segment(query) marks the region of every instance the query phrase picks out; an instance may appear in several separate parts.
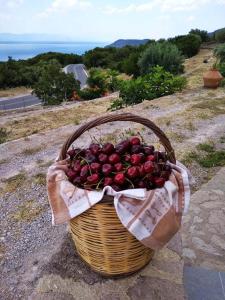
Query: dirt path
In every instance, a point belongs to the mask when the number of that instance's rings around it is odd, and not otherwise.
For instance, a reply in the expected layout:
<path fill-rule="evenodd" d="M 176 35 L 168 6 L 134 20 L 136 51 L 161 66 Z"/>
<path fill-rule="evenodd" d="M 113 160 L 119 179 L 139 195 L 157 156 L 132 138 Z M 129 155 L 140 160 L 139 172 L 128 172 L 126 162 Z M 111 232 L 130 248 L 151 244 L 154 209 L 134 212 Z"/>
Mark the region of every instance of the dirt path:
<path fill-rule="evenodd" d="M 31 292 L 36 284 L 38 279 L 45 270 L 45 263 L 49 253 L 64 253 L 56 247 L 65 234 L 65 226 L 51 227 L 50 213 L 46 195 L 45 176 L 47 168 L 56 157 L 63 142 L 79 125 L 75 125 L 71 120 L 77 107 L 52 110 L 45 117 L 45 122 L 59 122 L 48 130 L 42 125 L 42 132 L 12 141 L 0 145 L 0 192 L 1 198 L 0 202 L 1 218 L 0 224 L 1 236 L 1 243 L 0 250 L 2 271 L 0 275 L 3 288 L 3 299 L 25 299 Z M 196 179 L 195 189 L 197 189 L 216 172 L 218 168 L 207 169 L 190 159 L 190 152 L 196 150 L 199 143 L 214 143 L 216 149 L 224 149 L 225 129 L 225 96 L 224 89 L 210 90 L 203 89 L 200 85 L 201 72 L 206 67 L 202 60 L 206 55 L 210 56 L 212 52 L 204 50 L 196 57 L 185 64 L 187 72 L 194 67 L 192 66 L 197 60 L 197 66 L 188 76 L 189 88 L 181 93 L 149 101 L 145 101 L 141 104 L 122 110 L 143 116 L 152 120 L 162 128 L 171 140 L 179 160 L 183 160 L 190 168 Z M 81 137 L 78 142 L 80 146 L 88 144 L 93 136 L 98 139 L 103 136 L 105 140 L 115 141 L 123 133 L 130 135 L 138 131 L 146 140 L 154 142 L 156 146 L 161 147 L 152 133 L 141 125 L 128 122 L 114 122 L 93 130 Z M 82 117 L 78 116 L 81 124 L 96 115 L 103 115 L 111 99 L 106 98 L 94 101 L 85 108 L 83 103 Z M 22 124 L 30 128 L 23 129 L 26 134 L 32 130 L 32 123 L 40 116 L 40 123 L 44 120 L 41 111 L 35 111 L 32 116 L 27 112 L 19 113 L 18 123 L 21 129 Z M 82 275 L 77 274 L 82 285 L 83 280 L 89 285 L 100 280 L 91 273 L 82 265 L 81 269 Z M 73 277 L 68 265 L 66 270 L 63 269 L 63 261 L 59 264 L 61 271 L 57 269 L 57 263 L 54 259 L 49 267 L 55 275 L 59 274 L 68 278 Z M 17 120 L 16 114 L 11 117 L 5 116 L 1 124 L 12 124 Z M 69 261 L 70 253 L 61 257 Z M 171 275 L 164 275 L 163 280 L 167 279 Z M 87 119 L 84 113 L 90 110 Z M 192 79 L 195 83 L 191 89 Z M 162 269 L 160 274 L 166 271 Z M 169 252 L 173 257 L 174 253 Z M 159 269 L 164 267 L 160 265 Z"/>

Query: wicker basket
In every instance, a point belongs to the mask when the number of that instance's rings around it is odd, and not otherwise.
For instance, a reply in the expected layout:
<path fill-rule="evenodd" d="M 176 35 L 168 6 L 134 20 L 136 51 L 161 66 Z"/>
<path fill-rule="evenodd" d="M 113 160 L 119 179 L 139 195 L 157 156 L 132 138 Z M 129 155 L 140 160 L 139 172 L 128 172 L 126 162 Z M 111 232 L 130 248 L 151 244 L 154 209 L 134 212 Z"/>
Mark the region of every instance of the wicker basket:
<path fill-rule="evenodd" d="M 120 221 L 116 213 L 113 203 L 113 198 L 105 195 L 101 201 L 85 212 L 70 221 L 70 226 L 72 237 L 79 255 L 91 268 L 97 272 L 107 276 L 118 276 L 131 274 L 143 268 L 153 257 L 154 251 L 146 247 L 130 234 Z M 169 160 L 174 163 L 176 162 L 174 151 L 167 137 L 154 123 L 147 119 L 132 114 L 122 113 L 124 114 L 110 115 L 101 117 L 83 125 L 77 129 L 65 143 L 61 149 L 60 159 L 65 159 L 67 151 L 72 143 L 82 134 L 86 131 L 94 127 L 108 122 L 117 121 L 133 121 L 144 125 L 152 130 L 157 136 L 166 150 Z"/>

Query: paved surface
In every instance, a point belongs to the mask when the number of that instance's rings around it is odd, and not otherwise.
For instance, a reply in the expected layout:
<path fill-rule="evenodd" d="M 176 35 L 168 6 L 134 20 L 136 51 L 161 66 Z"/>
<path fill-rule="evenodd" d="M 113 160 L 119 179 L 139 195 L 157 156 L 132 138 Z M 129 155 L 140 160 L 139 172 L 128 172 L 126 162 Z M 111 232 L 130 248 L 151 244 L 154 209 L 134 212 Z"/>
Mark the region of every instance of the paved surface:
<path fill-rule="evenodd" d="M 4 100 L 0 100 L 0 110 L 7 110 L 21 108 L 30 106 L 38 104 L 42 103 L 41 102 L 41 100 L 35 96 L 28 94 L 30 95 L 16 96 L 18 97 L 9 98 Z"/>
<path fill-rule="evenodd" d="M 75 78 L 76 79 L 80 81 L 81 87 L 82 88 L 86 87 L 88 75 L 84 64 L 70 64 L 63 69 L 66 74 L 69 73 L 73 73 Z"/>
<path fill-rule="evenodd" d="M 43 271 L 29 300 L 61 300 L 65 299 L 72 300 L 147 300 L 185 300 L 183 285 L 183 262 L 181 258 L 181 238 L 177 235 L 167 247 L 156 253 L 152 261 L 141 271 L 131 276 L 117 279 L 104 278 L 91 270 L 81 261 L 76 252 L 69 236 L 65 238 L 57 252 L 50 258 L 49 263 L 42 267 Z M 34 260 L 42 261 L 39 253 L 38 256 L 34 255 Z M 35 265 L 37 271 L 39 263 Z M 33 272 L 32 276 L 36 276 Z"/>
<path fill-rule="evenodd" d="M 185 263 L 184 274 L 184 280 L 187 293 L 190 300 L 225 300 L 225 214 L 225 168 L 222 168 L 211 180 L 192 196 L 189 214 L 184 219 L 184 223 L 182 235 L 183 243 L 183 258 Z"/>

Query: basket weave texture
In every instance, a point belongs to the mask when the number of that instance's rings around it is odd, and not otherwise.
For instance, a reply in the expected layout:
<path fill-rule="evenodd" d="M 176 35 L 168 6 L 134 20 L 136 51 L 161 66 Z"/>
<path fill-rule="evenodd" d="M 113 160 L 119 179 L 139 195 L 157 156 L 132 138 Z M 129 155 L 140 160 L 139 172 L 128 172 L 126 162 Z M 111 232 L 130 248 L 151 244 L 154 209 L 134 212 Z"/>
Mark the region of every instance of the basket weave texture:
<path fill-rule="evenodd" d="M 133 236 L 129 232 L 122 224 L 118 217 L 113 204 L 113 197 L 105 195 L 101 201 L 80 215 L 70 221 L 70 229 L 77 251 L 80 256 L 93 270 L 106 276 L 118 276 L 131 274 L 143 268 L 153 257 L 154 251 L 146 247 Z M 67 151 L 73 142 L 84 132 L 94 127 L 108 122 L 117 121 L 131 121 L 143 124 L 152 130 L 158 137 L 165 149 L 169 159 L 172 163 L 176 162 L 174 151 L 167 137 L 154 123 L 147 119 L 132 114 L 122 113 L 124 114 L 110 115 L 96 119 L 79 127 L 68 139 L 63 146 L 60 155 L 60 159 L 65 159 Z"/>

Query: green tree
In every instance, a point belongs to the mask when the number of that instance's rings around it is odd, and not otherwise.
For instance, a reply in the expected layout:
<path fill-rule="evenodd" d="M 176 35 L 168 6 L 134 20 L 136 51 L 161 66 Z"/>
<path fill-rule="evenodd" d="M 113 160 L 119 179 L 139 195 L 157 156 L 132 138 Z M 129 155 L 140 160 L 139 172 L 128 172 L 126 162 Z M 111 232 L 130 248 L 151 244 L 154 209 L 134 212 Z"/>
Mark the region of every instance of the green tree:
<path fill-rule="evenodd" d="M 170 42 L 175 44 L 182 53 L 184 55 L 187 57 L 191 57 L 197 54 L 200 48 L 201 44 L 201 38 L 199 35 L 193 34 L 187 34 L 189 35 L 176 36 L 178 37 L 168 39 Z"/>
<path fill-rule="evenodd" d="M 214 53 L 217 58 L 221 63 L 224 62 L 225 62 L 225 43 L 223 44 L 218 46 L 214 49 Z"/>
<path fill-rule="evenodd" d="M 189 33 L 189 34 L 193 34 L 197 35 L 201 37 L 202 42 L 208 42 L 210 39 L 207 31 L 205 30 L 195 29 L 191 29 Z"/>
<path fill-rule="evenodd" d="M 140 57 L 140 53 L 137 51 L 132 53 L 129 56 L 123 60 L 121 67 L 121 71 L 129 75 L 134 75 L 134 77 L 136 77 L 140 75 L 140 69 L 138 63 L 138 61 Z"/>
<path fill-rule="evenodd" d="M 150 45 L 142 54 L 138 62 L 140 69 L 141 74 L 146 74 L 150 72 L 151 72 L 152 68 L 153 68 L 158 65 L 163 67 L 165 70 L 175 74 L 179 73 L 183 71 L 183 57 L 180 52 L 176 46 L 168 42 L 155 42 L 157 43 L 150 44 Z"/>
<path fill-rule="evenodd" d="M 66 74 L 62 71 L 61 66 L 56 60 L 51 60 L 45 67 L 39 78 L 38 82 L 33 86 L 34 88 L 33 93 L 39 97 L 42 101 L 44 105 L 54 105 L 59 104 L 67 100 L 71 97 L 73 90 L 79 90 L 80 86 L 78 82 L 74 78 L 72 74 Z"/>
<path fill-rule="evenodd" d="M 218 42 L 225 42 L 225 28 L 218 30 L 215 32 L 215 40 Z"/>

